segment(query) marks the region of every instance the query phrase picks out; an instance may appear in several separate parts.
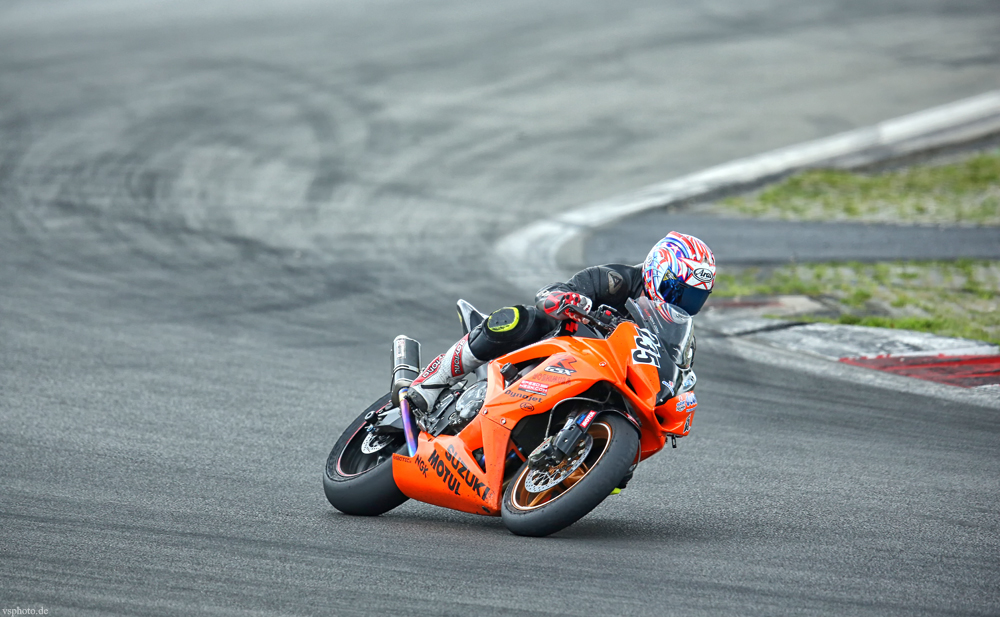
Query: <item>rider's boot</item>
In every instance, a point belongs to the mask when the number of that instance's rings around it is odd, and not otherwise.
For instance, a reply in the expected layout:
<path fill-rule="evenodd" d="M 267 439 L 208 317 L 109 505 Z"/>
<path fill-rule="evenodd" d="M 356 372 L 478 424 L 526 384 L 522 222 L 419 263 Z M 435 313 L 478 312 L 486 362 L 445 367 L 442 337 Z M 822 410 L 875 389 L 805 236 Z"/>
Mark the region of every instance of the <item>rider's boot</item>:
<path fill-rule="evenodd" d="M 428 364 L 410 386 L 406 396 L 420 411 L 425 413 L 433 407 L 442 390 L 456 383 L 462 378 L 483 365 L 485 361 L 479 359 L 474 356 L 469 348 L 468 335 L 457 342 L 444 353 L 440 355 Z"/>

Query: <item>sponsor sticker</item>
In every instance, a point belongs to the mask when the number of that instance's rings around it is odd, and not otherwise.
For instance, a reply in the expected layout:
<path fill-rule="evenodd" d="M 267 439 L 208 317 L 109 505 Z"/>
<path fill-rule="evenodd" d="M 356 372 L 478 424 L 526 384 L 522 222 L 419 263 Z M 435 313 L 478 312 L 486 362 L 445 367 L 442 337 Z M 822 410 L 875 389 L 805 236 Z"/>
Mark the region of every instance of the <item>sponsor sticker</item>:
<path fill-rule="evenodd" d="M 429 467 L 446 486 L 456 495 L 460 495 L 459 489 L 461 485 L 459 478 L 455 476 L 445 463 L 445 460 L 439 456 L 437 449 L 434 449 L 431 453 L 428 458 Z"/>
<path fill-rule="evenodd" d="M 693 410 L 693 408 L 697 406 L 697 401 L 694 392 L 688 392 L 678 397 L 676 405 L 676 411 L 681 412 L 687 410 Z"/>
<path fill-rule="evenodd" d="M 564 375 L 558 374 L 542 374 L 534 377 L 534 380 L 545 383 L 554 384 L 563 384 L 569 382 L 570 378 Z"/>
<path fill-rule="evenodd" d="M 535 410 L 534 406 L 530 403 L 526 401 L 522 401 L 519 406 L 520 408 L 530 412 L 532 412 Z"/>
<path fill-rule="evenodd" d="M 530 392 L 537 394 L 546 395 L 548 390 L 548 385 L 535 381 L 525 380 L 521 380 L 518 385 L 518 389 L 523 391 Z"/>
<path fill-rule="evenodd" d="M 489 497 L 491 489 L 486 486 L 486 482 L 479 478 L 461 461 L 456 450 L 453 445 L 449 445 L 445 454 L 445 458 L 451 466 L 457 476 L 481 499 L 485 502 Z M 456 489 L 455 494 L 459 494 Z"/>
<path fill-rule="evenodd" d="M 546 372 L 569 376 L 575 373 L 576 371 L 570 367 L 576 362 L 572 359 L 565 359 L 545 368 L 544 371 Z"/>
<path fill-rule="evenodd" d="M 505 390 L 505 394 L 511 397 L 533 402 L 540 402 L 543 400 L 542 397 L 532 393 L 531 394 L 523 392 L 517 391 Z"/>
<path fill-rule="evenodd" d="M 581 417 L 578 423 L 582 428 L 586 429 L 592 421 L 597 414 L 597 410 L 592 410 L 586 414 L 586 416 Z"/>
<path fill-rule="evenodd" d="M 429 468 L 426 462 L 419 455 L 415 457 L 415 462 L 419 470 L 423 475 L 426 479 Z"/>

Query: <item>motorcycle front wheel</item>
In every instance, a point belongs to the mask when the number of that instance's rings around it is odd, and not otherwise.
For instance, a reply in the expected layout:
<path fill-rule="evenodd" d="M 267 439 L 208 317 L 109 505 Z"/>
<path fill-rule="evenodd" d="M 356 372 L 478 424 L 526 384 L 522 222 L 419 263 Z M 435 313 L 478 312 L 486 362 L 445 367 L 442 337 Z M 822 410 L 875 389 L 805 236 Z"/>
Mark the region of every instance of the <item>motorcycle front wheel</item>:
<path fill-rule="evenodd" d="M 639 443 L 639 433 L 625 418 L 614 412 L 601 415 L 588 426 L 587 435 L 592 440 L 587 451 L 581 450 L 582 461 L 570 461 L 575 467 L 569 475 L 550 487 L 545 478 L 562 478 L 557 468 L 532 471 L 526 461 L 504 492 L 501 515 L 505 526 L 516 535 L 540 537 L 554 533 L 569 526 L 593 510 L 616 488 L 635 460 Z"/>
<path fill-rule="evenodd" d="M 342 512 L 353 515 L 376 516 L 391 510 L 409 499 L 396 487 L 392 473 L 392 453 L 405 449 L 405 439 L 402 434 L 383 436 L 368 433 L 365 429 L 364 417 L 370 411 L 390 407 L 390 395 L 387 394 L 361 413 L 342 435 L 333 448 L 327 460 L 324 475 L 324 490 L 329 503 Z"/>

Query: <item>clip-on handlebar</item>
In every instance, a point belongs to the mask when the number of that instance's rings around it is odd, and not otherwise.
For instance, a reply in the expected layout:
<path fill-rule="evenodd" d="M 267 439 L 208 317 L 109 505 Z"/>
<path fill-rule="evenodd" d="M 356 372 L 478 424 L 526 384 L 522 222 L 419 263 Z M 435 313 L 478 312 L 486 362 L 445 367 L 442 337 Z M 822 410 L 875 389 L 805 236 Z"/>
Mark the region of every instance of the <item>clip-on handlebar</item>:
<path fill-rule="evenodd" d="M 606 305 L 601 305 L 598 309 L 587 312 L 582 311 L 575 307 L 568 307 L 568 309 L 584 319 L 579 320 L 586 324 L 596 327 L 606 334 L 612 333 L 621 321 L 612 309 Z"/>

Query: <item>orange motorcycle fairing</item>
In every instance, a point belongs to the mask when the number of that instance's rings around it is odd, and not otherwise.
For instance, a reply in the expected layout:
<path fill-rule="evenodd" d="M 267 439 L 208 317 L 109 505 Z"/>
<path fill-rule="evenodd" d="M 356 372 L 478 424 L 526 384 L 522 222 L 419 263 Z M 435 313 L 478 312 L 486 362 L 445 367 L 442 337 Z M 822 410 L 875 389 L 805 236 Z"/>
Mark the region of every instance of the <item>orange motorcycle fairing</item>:
<path fill-rule="evenodd" d="M 488 367 L 488 386 L 483 407 L 477 416 L 456 435 L 432 435 L 420 431 L 416 454 L 412 457 L 394 454 L 392 462 L 393 477 L 399 489 L 408 497 L 439 506 L 482 515 L 499 516 L 507 463 L 520 465 L 527 453 L 519 452 L 511 439 L 511 431 L 526 417 L 548 412 L 559 402 L 583 393 L 599 382 L 607 382 L 621 394 L 627 408 L 620 410 L 640 432 L 638 459 L 645 459 L 663 448 L 668 437 L 682 437 L 688 433 L 697 402 L 692 393 L 685 393 L 655 407 L 655 401 L 661 389 L 660 374 L 654 359 L 649 354 L 635 353 L 642 347 L 645 334 L 630 322 L 623 322 L 605 339 L 558 337 L 539 342 L 493 360 Z M 528 373 L 508 385 L 500 371 L 504 364 L 520 365 L 538 360 L 542 361 Z M 481 448 L 485 469 L 478 464 L 472 454 Z"/>
<path fill-rule="evenodd" d="M 442 435 L 434 437 L 425 432 L 418 434 L 418 449 L 414 457 L 394 454 L 392 463 L 393 477 L 399 489 L 407 496 L 434 505 L 482 515 L 499 516 L 506 462 L 513 447 L 510 441 L 510 428 L 498 423 L 488 421 L 482 413 L 475 418 L 456 436 Z M 471 453 L 482 447 L 486 470 L 480 467 Z"/>

